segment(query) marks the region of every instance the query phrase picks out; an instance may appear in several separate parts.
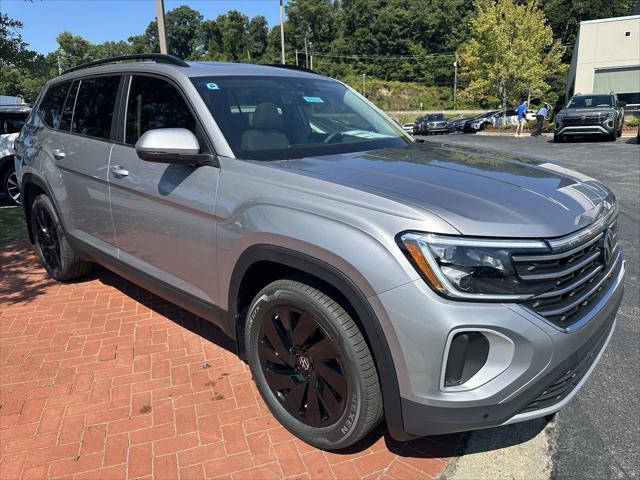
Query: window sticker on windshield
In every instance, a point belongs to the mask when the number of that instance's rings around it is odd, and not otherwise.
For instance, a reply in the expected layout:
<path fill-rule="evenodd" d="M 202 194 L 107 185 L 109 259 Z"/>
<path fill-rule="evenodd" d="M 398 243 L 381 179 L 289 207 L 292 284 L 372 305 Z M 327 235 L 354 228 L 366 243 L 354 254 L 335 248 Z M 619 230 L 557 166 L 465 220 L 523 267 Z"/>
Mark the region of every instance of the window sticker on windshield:
<path fill-rule="evenodd" d="M 219 88 L 219 87 L 216 83 L 210 82 L 206 84 L 206 87 L 210 90 L 218 90 Z"/>
<path fill-rule="evenodd" d="M 303 96 L 303 98 L 306 102 L 311 103 L 324 103 L 324 102 L 320 97 L 308 96 Z"/>

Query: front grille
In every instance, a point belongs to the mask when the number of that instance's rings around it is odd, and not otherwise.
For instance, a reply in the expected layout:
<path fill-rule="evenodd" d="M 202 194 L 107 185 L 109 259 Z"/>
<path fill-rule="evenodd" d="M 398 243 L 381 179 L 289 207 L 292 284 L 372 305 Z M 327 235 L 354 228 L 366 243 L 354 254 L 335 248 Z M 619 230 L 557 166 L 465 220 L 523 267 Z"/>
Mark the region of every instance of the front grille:
<path fill-rule="evenodd" d="M 575 389 L 587 372 L 597 357 L 598 353 L 602 348 L 607 339 L 611 326 L 605 332 L 591 348 L 583 354 L 578 355 L 578 360 L 565 370 L 531 402 L 519 413 L 522 413 L 542 409 L 553 405 L 561 401 Z"/>
<path fill-rule="evenodd" d="M 538 292 L 533 298 L 523 304 L 555 324 L 563 328 L 569 327 L 583 316 L 604 294 L 611 279 L 615 277 L 622 267 L 622 263 L 619 259 L 618 223 L 615 218 L 600 229 L 579 243 L 562 248 L 552 249 L 551 253 L 513 256 L 516 271 L 522 282 Z M 609 249 L 605 256 L 605 248 Z"/>
<path fill-rule="evenodd" d="M 601 125 L 601 119 L 600 115 L 586 115 L 584 116 L 565 117 L 563 123 L 567 126 L 572 126 L 577 125 L 575 126 L 592 125 Z"/>

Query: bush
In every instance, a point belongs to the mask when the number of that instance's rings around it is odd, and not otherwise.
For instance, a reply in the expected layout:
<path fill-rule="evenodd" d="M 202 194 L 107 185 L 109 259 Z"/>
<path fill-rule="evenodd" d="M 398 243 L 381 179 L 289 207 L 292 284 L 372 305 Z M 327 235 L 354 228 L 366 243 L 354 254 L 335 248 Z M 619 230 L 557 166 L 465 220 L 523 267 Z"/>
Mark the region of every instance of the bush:
<path fill-rule="evenodd" d="M 626 123 L 628 127 L 638 127 L 639 121 L 639 117 L 635 115 L 633 115 L 629 117 Z"/>

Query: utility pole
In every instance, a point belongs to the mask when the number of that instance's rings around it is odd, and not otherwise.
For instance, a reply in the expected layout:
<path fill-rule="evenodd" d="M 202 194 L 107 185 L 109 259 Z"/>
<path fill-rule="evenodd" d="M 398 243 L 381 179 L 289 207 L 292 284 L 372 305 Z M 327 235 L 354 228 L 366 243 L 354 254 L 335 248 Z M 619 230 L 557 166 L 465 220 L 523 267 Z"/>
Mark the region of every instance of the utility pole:
<path fill-rule="evenodd" d="M 296 48 L 295 52 L 295 56 L 296 66 L 299 66 L 298 57 L 298 51 Z"/>
<path fill-rule="evenodd" d="M 305 34 L 304 43 L 305 62 L 305 68 L 309 69 L 309 58 L 307 41 L 307 37 Z"/>
<path fill-rule="evenodd" d="M 363 73 L 362 75 L 363 85 L 362 90 L 363 92 L 362 94 L 365 98 L 366 96 L 366 73 Z"/>
<path fill-rule="evenodd" d="M 457 110 L 457 88 L 458 66 L 458 55 L 456 51 L 455 55 L 455 59 L 453 64 L 454 68 L 454 76 L 453 97 L 453 106 L 454 110 Z"/>
<path fill-rule="evenodd" d="M 280 0 L 280 22 L 281 44 L 281 63 L 285 65 L 285 45 L 284 22 L 284 13 L 283 0 Z"/>
<path fill-rule="evenodd" d="M 164 0 L 156 0 L 157 20 L 158 29 L 159 35 L 160 53 L 164 54 L 168 53 L 166 32 L 165 25 L 164 4 Z"/>
<path fill-rule="evenodd" d="M 313 70 L 313 46 L 312 42 L 309 42 L 310 58 L 310 69 Z"/>

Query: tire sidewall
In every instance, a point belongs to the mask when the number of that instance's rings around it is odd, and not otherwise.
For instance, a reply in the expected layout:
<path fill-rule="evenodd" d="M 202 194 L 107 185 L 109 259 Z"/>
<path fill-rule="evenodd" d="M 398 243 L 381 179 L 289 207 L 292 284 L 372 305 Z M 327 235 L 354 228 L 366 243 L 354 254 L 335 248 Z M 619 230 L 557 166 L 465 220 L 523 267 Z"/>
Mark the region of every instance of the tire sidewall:
<path fill-rule="evenodd" d="M 332 449 L 345 447 L 351 443 L 350 438 L 358 433 L 357 423 L 362 409 L 362 377 L 358 371 L 358 361 L 354 350 L 337 326 L 330 319 L 330 314 L 302 293 L 282 288 L 271 288 L 267 287 L 258 296 L 251 305 L 247 313 L 247 325 L 245 341 L 247 356 L 254 380 L 272 413 L 287 430 L 311 444 L 321 448 Z M 347 407 L 339 420 L 331 426 L 318 428 L 308 426 L 291 416 L 282 406 L 269 387 L 262 371 L 257 348 L 258 336 L 261 324 L 267 317 L 267 313 L 277 305 L 291 305 L 306 311 L 318 318 L 321 327 L 335 343 L 341 356 L 343 366 L 347 371 L 347 381 L 349 390 Z"/>

